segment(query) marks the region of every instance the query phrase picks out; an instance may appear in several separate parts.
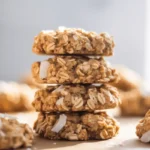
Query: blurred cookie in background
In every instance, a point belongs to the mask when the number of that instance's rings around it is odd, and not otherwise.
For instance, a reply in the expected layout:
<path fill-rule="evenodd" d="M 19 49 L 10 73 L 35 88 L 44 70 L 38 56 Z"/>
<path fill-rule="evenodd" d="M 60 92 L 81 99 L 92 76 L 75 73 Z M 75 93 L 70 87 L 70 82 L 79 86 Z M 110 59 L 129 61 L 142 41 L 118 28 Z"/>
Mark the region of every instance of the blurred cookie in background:
<path fill-rule="evenodd" d="M 127 116 L 143 116 L 147 111 L 150 107 L 150 94 L 146 96 L 147 95 L 143 95 L 139 89 L 133 89 L 129 91 L 120 91 L 120 97 L 122 101 L 122 104 L 120 106 L 121 110 L 121 114 Z"/>
<path fill-rule="evenodd" d="M 6 114 L 0 113 L 0 148 L 1 150 L 8 149 L 15 149 L 25 147 L 31 147 L 33 144 L 34 137 L 34 133 L 31 127 L 27 124 L 26 123 L 24 124 L 17 121 L 17 118 L 14 117 Z"/>
<path fill-rule="evenodd" d="M 120 94 L 120 98 L 122 102 L 121 106 L 120 104 L 121 115 L 128 116 L 144 116 L 150 107 L 150 88 L 149 84 L 144 81 L 140 76 L 139 74 L 132 70 L 122 65 L 118 65 L 114 67 L 118 72 L 120 76 L 120 81 L 119 79 L 118 83 L 113 83 L 111 84 L 117 88 L 118 88 Z"/>
<path fill-rule="evenodd" d="M 45 85 L 41 84 L 37 84 L 39 83 L 35 82 L 31 74 L 30 73 L 28 74 L 24 74 L 19 81 L 19 83 L 21 83 L 26 84 L 32 88 L 36 88 L 41 89 L 45 87 Z"/>
<path fill-rule="evenodd" d="M 33 110 L 33 108 L 31 104 L 34 98 L 34 96 L 36 89 L 32 89 L 32 88 L 25 84 L 20 84 L 13 82 L 6 82 L 0 81 L 0 112 L 14 112 L 29 111 Z"/>
<path fill-rule="evenodd" d="M 142 79 L 139 74 L 123 65 L 115 65 L 114 67 L 117 71 L 119 75 L 120 79 L 118 82 L 114 83 L 111 84 L 121 90 L 125 91 L 129 91 L 130 90 L 139 88 L 142 81 Z"/>

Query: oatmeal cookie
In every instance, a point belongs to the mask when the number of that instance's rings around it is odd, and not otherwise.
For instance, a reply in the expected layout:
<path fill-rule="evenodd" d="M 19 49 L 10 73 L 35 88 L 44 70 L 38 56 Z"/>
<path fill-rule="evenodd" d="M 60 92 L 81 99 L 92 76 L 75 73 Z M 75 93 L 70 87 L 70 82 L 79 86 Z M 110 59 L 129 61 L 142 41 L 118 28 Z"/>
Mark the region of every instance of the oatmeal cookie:
<path fill-rule="evenodd" d="M 150 106 L 150 88 L 146 88 L 145 86 L 142 86 L 138 89 L 134 89 L 127 91 L 119 91 L 120 98 L 122 103 L 121 103 L 120 107 L 121 109 L 122 115 L 133 116 L 144 116 L 147 111 L 149 110 Z"/>
<path fill-rule="evenodd" d="M 33 63 L 32 68 L 32 74 L 35 80 L 39 83 L 59 84 L 82 83 L 86 84 L 89 83 L 104 83 L 117 81 L 118 77 L 116 70 L 111 68 L 103 58 L 103 57 L 96 58 L 92 58 L 80 56 L 56 56 L 53 58 L 49 58 L 48 60 L 41 62 L 37 62 Z"/>
<path fill-rule="evenodd" d="M 112 85 L 123 91 L 128 91 L 134 89 L 138 89 L 140 86 L 142 82 L 142 80 L 139 74 L 132 70 L 124 66 L 120 65 L 117 65 L 113 67 L 117 70 L 117 71 L 119 75 L 119 79 L 118 82 L 116 82 L 112 83 Z"/>
<path fill-rule="evenodd" d="M 48 86 L 47 88 L 39 90 L 35 93 L 35 97 L 33 103 L 34 108 L 35 106 L 36 111 L 49 112 L 54 112 L 83 111 L 94 112 L 92 111 L 99 110 L 113 108 L 117 107 L 120 102 L 119 95 L 117 89 L 109 85 L 103 85 L 99 86 L 91 85 L 70 85 L 52 86 Z"/>
<path fill-rule="evenodd" d="M 102 112 L 97 114 L 87 113 L 82 113 L 62 114 L 48 114 L 40 113 L 37 120 L 34 125 L 34 128 L 37 134 L 38 134 L 42 137 L 55 140 L 63 140 L 61 139 L 70 140 L 104 140 L 109 139 L 113 137 L 118 133 L 119 127 L 117 122 L 106 114 L 105 112 Z"/>
<path fill-rule="evenodd" d="M 144 143 L 150 142 L 150 110 L 148 110 L 148 111 L 143 119 L 141 120 L 140 121 L 137 126 L 136 129 L 136 133 L 139 138 L 142 142 L 146 142 Z"/>
<path fill-rule="evenodd" d="M 60 54 L 71 54 L 90 55 L 99 55 L 108 56 L 113 55 L 113 50 L 115 45 L 112 37 L 108 33 L 104 33 L 98 34 L 94 32 L 88 32 L 84 30 L 80 29 L 70 28 L 59 28 L 59 29 L 55 31 L 51 30 L 42 31 L 35 37 L 33 46 L 32 51 L 37 54 L 55 55 Z"/>
<path fill-rule="evenodd" d="M 31 147 L 33 143 L 33 140 L 34 138 L 32 129 L 26 124 L 19 123 L 17 120 L 10 116 L 4 114 L 0 114 L 0 149 L 14 149 L 22 147 Z"/>

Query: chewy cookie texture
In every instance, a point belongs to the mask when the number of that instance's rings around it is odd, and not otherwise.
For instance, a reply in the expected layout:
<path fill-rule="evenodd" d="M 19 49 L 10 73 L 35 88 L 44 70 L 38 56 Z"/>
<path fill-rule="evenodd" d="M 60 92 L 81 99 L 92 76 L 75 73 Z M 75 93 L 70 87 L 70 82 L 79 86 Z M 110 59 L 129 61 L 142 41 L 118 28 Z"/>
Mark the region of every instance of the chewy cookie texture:
<path fill-rule="evenodd" d="M 68 28 L 67 28 L 62 27 L 55 31 L 49 30 L 40 32 L 39 35 L 38 35 L 35 37 L 33 46 L 32 51 L 37 54 L 45 54 L 50 55 L 55 54 L 68 54 L 93 55 L 98 55 L 109 56 L 113 54 L 114 43 L 113 39 L 109 34 L 105 33 L 98 34 L 94 32 L 88 32 L 82 29 Z"/>
<path fill-rule="evenodd" d="M 14 149 L 22 147 L 31 147 L 33 143 L 33 140 L 34 138 L 32 129 L 26 124 L 19 123 L 18 121 L 10 116 L 4 114 L 0 114 L 0 149 Z"/>
<path fill-rule="evenodd" d="M 60 84 L 64 84 L 79 83 L 83 84 L 90 83 L 102 83 L 113 82 L 117 80 L 118 79 L 118 75 L 115 70 L 111 68 L 103 58 L 104 57 L 97 58 L 93 58 L 77 56 L 56 56 L 52 58 L 50 58 L 46 61 L 40 62 L 35 62 L 32 66 L 32 72 L 33 76 L 37 82 L 42 83 L 48 83 L 53 84 L 51 83 Z"/>
<path fill-rule="evenodd" d="M 77 140 L 104 140 L 109 139 L 115 136 L 118 132 L 119 128 L 117 122 L 106 114 L 107 113 L 102 112 L 97 114 L 86 113 L 82 113 L 62 114 L 48 114 L 40 113 L 37 120 L 34 125 L 34 128 L 36 132 L 37 133 L 41 136 L 46 138 L 56 140 L 54 139 Z"/>
<path fill-rule="evenodd" d="M 104 109 L 113 108 L 117 107 L 120 102 L 119 95 L 117 89 L 109 85 L 94 86 L 94 85 L 63 85 L 59 86 L 48 86 L 47 88 L 39 90 L 35 93 L 35 98 L 33 102 L 33 106 L 35 107 L 36 111 L 49 112 L 60 112 L 67 111 L 65 112 L 72 111 L 83 111 L 94 112 L 95 110 L 99 110 Z"/>
<path fill-rule="evenodd" d="M 142 142 L 146 143 L 150 142 L 150 111 L 149 109 L 145 116 L 138 124 L 136 128 L 136 133 L 139 138 Z"/>

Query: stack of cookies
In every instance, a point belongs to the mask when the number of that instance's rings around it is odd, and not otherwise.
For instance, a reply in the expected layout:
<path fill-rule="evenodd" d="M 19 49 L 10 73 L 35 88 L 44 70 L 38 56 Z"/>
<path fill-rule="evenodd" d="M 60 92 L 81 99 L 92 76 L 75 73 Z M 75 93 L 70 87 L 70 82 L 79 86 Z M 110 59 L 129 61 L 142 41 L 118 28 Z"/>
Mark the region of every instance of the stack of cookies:
<path fill-rule="evenodd" d="M 111 68 L 109 64 L 104 59 L 102 56 L 111 56 L 113 53 L 114 43 L 112 37 L 105 33 L 98 34 L 94 32 L 88 32 L 81 29 L 67 28 L 60 28 L 55 31 L 43 31 L 37 36 L 35 38 L 33 46 L 33 52 L 37 54 L 56 55 L 47 60 L 40 62 L 35 62 L 32 66 L 32 74 L 36 82 L 41 83 L 51 84 L 35 93 L 35 97 L 33 104 L 36 110 L 40 112 L 38 118 L 35 123 L 34 126 L 36 133 L 43 137 L 50 139 L 82 140 L 98 140 L 109 139 L 115 136 L 118 132 L 119 128 L 118 123 L 103 110 L 106 109 L 115 108 L 119 103 L 119 98 L 117 89 L 107 84 L 109 82 L 114 82 L 117 80 L 118 76 L 115 70 Z"/>

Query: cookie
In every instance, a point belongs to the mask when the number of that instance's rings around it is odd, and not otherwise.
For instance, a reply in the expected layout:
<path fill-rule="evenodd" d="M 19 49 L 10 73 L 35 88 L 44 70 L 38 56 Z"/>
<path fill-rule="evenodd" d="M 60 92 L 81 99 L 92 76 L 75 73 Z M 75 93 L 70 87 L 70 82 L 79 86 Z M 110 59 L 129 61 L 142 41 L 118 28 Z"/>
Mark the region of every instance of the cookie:
<path fill-rule="evenodd" d="M 122 102 L 120 106 L 122 115 L 129 116 L 144 116 L 147 111 L 149 110 L 150 106 L 150 89 L 145 89 L 145 86 L 142 86 L 138 89 L 133 89 L 129 91 L 120 91 L 119 94 L 120 92 L 120 96 L 121 102 Z"/>
<path fill-rule="evenodd" d="M 111 37 L 108 33 L 104 33 L 98 34 L 94 32 L 88 32 L 81 29 L 70 28 L 66 28 L 62 27 L 55 31 L 50 30 L 44 31 L 42 31 L 35 37 L 33 45 L 32 51 L 37 54 L 55 55 L 60 54 L 69 54 L 92 55 L 99 55 L 108 56 L 113 55 L 114 43 L 112 36 Z"/>
<path fill-rule="evenodd" d="M 133 90 L 127 91 L 120 91 L 119 94 L 120 92 L 120 96 L 121 102 L 122 102 L 120 106 L 122 115 L 129 116 L 135 115 L 139 116 L 137 115 L 142 115 L 143 113 L 143 109 L 141 105 L 141 95 L 139 91 L 140 90 L 134 89 Z"/>
<path fill-rule="evenodd" d="M 39 90 L 35 93 L 35 98 L 33 102 L 33 106 L 35 107 L 36 111 L 49 112 L 63 112 L 74 111 L 72 112 L 81 111 L 92 112 L 96 110 L 99 110 L 113 108 L 117 107 L 120 103 L 119 94 L 116 88 L 113 87 L 109 85 L 103 85 L 99 86 L 91 85 L 63 85 L 59 86 L 48 86 L 47 88 Z"/>
<path fill-rule="evenodd" d="M 39 83 L 59 84 L 84 83 L 85 84 L 90 83 L 104 83 L 117 81 L 118 77 L 118 75 L 115 70 L 116 69 L 111 68 L 103 58 L 104 57 L 97 58 L 93 58 L 78 56 L 56 56 L 53 58 L 49 58 L 48 60 L 41 62 L 35 62 L 32 66 L 32 74 L 35 80 Z"/>
<path fill-rule="evenodd" d="M 0 112 L 9 112 L 24 111 L 28 111 L 33 110 L 33 108 L 31 104 L 34 98 L 34 96 L 36 89 L 33 89 L 28 86 L 24 84 L 20 84 L 13 82 L 5 82 L 1 81 L 0 84 Z"/>
<path fill-rule="evenodd" d="M 146 143 L 150 142 L 150 110 L 148 110 L 148 111 L 143 119 L 141 120 L 140 121 L 136 127 L 136 133 L 139 138 L 142 142 Z"/>
<path fill-rule="evenodd" d="M 128 91 L 130 90 L 139 88 L 142 82 L 142 80 L 139 74 L 132 70 L 124 66 L 120 65 L 117 65 L 113 67 L 117 70 L 117 71 L 119 75 L 120 80 L 119 78 L 118 82 L 116 82 L 112 83 L 112 85 L 123 91 Z"/>
<path fill-rule="evenodd" d="M 102 112 L 97 114 L 87 113 L 81 113 L 63 114 L 59 114 L 55 113 L 55 114 L 40 113 L 37 120 L 34 125 L 34 130 L 35 128 L 36 133 L 43 137 L 54 140 L 82 140 L 104 140 L 109 139 L 113 137 L 118 133 L 119 127 L 117 122 L 112 118 L 108 116 L 105 112 Z"/>
<path fill-rule="evenodd" d="M 17 120 L 10 116 L 4 114 L 0 114 L 0 149 L 14 149 L 22 147 L 31 147 L 33 143 L 33 140 L 34 138 L 32 129 L 26 124 L 19 123 Z"/>

